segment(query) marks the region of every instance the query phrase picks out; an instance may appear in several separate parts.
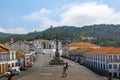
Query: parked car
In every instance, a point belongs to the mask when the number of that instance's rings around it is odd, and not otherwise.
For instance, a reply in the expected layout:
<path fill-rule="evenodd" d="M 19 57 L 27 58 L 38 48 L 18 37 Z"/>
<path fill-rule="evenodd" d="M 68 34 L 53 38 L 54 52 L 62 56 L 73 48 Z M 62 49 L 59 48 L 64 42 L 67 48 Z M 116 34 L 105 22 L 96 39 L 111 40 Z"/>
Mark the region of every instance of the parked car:
<path fill-rule="evenodd" d="M 18 67 L 12 67 L 13 74 L 17 75 L 18 74 L 20 73 L 20 67 L 16 66 Z"/>
<path fill-rule="evenodd" d="M 20 71 L 24 71 L 28 69 L 24 67 L 20 67 Z"/>

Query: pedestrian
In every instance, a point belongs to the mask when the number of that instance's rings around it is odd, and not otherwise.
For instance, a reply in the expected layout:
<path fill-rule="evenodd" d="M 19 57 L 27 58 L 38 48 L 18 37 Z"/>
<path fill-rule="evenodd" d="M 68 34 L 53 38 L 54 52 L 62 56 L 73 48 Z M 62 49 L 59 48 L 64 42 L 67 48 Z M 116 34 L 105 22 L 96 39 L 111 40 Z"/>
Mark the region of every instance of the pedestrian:
<path fill-rule="evenodd" d="M 110 75 L 109 74 L 108 80 L 112 80 Z"/>
<path fill-rule="evenodd" d="M 66 64 L 66 70 L 68 70 L 68 63 L 66 61 L 65 66 Z"/>
<path fill-rule="evenodd" d="M 7 76 L 7 80 L 12 80 L 13 74 L 13 72 L 11 70 L 7 71 L 11 73 L 10 74 L 7 74 L 6 78 Z"/>
<path fill-rule="evenodd" d="M 67 75 L 66 70 L 68 70 L 68 63 L 66 62 L 63 66 L 63 72 L 62 77 L 66 77 Z"/>
<path fill-rule="evenodd" d="M 108 80 L 112 80 L 111 77 L 111 76 L 108 72 L 106 75 L 108 78 Z"/>

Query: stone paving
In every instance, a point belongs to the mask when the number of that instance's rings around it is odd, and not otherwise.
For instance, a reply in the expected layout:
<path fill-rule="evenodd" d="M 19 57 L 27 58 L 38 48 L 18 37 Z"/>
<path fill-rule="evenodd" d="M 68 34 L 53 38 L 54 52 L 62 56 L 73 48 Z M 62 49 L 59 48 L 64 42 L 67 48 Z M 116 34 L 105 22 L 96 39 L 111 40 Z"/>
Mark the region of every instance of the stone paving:
<path fill-rule="evenodd" d="M 101 80 L 95 77 L 91 77 L 89 76 L 87 77 L 83 75 L 78 76 L 80 75 L 73 75 L 75 76 L 70 75 L 72 76 L 68 75 L 67 77 L 62 77 L 62 75 L 60 74 L 46 73 L 33 73 L 20 79 L 18 80 Z M 34 77 L 28 77 L 31 76 L 34 75 Z"/>
<path fill-rule="evenodd" d="M 20 80 L 101 80 L 96 77 L 93 77 L 92 75 L 92 77 L 88 75 L 89 76 L 83 75 L 78 75 L 80 74 L 76 75 L 75 75 L 67 73 L 67 77 L 62 77 L 62 73 L 61 68 L 63 66 L 54 66 L 50 67 L 46 67 L 49 68 L 46 70 L 49 70 L 42 73 L 36 72 L 35 72 L 24 77 L 19 79 Z"/>
<path fill-rule="evenodd" d="M 72 71 L 75 69 L 75 65 L 69 62 L 69 68 L 67 72 L 65 73 L 67 73 L 67 77 L 62 77 L 62 72 L 63 66 L 61 65 L 62 66 L 58 65 L 48 65 L 48 63 L 44 64 L 46 63 L 44 63 L 43 67 L 45 71 L 41 72 L 43 73 L 39 72 L 34 72 L 30 74 L 19 79 L 20 80 L 102 80 L 94 76 L 88 75 L 90 74 L 84 74 L 86 73 L 82 74 L 80 74 Z"/>

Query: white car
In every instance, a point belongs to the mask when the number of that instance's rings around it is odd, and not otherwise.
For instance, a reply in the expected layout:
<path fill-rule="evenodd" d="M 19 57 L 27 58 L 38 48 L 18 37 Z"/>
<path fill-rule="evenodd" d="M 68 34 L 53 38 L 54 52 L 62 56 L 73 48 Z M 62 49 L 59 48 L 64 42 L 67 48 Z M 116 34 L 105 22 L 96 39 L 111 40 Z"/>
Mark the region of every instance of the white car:
<path fill-rule="evenodd" d="M 4 75 L 10 75 L 12 73 L 8 72 L 5 72 Z"/>
<path fill-rule="evenodd" d="M 14 74 L 19 74 L 20 72 L 20 67 L 18 65 L 17 67 L 13 67 L 11 68 Z"/>

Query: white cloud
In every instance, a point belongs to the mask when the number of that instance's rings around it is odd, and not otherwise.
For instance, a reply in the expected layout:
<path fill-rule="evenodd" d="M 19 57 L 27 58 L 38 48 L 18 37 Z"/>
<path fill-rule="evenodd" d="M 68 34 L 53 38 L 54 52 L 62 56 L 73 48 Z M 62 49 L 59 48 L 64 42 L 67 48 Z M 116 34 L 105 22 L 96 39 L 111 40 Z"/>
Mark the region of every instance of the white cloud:
<path fill-rule="evenodd" d="M 35 20 L 33 21 L 44 19 L 44 16 L 49 13 L 51 12 L 51 11 L 44 8 L 43 7 L 40 11 L 34 12 L 31 14 L 27 16 L 24 16 L 24 19 L 31 20 Z"/>
<path fill-rule="evenodd" d="M 42 27 L 42 29 L 46 29 L 47 28 L 51 25 L 56 26 L 66 25 L 75 26 L 83 26 L 85 25 L 100 24 L 104 23 L 109 24 L 119 24 L 120 22 L 120 12 L 115 12 L 114 9 L 105 4 L 96 2 L 84 2 L 86 3 L 76 4 L 72 4 L 62 7 L 57 10 L 53 12 L 50 10 L 48 10 L 44 8 L 37 12 L 32 13 L 31 15 L 25 16 L 26 19 L 27 17 L 27 19 L 40 22 L 40 25 L 45 27 Z M 56 15 L 57 13 L 57 17 L 60 19 L 57 21 L 56 21 L 50 18 L 51 16 L 47 14 L 54 14 Z M 62 11 L 57 11 L 60 10 Z"/>
<path fill-rule="evenodd" d="M 104 23 L 108 22 L 109 19 L 114 13 L 113 9 L 108 7 L 107 5 L 103 4 L 99 4 L 95 2 L 90 2 L 92 3 L 85 3 L 79 4 L 69 7 L 66 11 L 61 14 L 61 24 L 72 25 L 79 26 L 88 25 L 95 24 Z"/>
<path fill-rule="evenodd" d="M 4 30 L 1 26 L 0 28 L 0 32 L 5 32 L 5 28 Z"/>
<path fill-rule="evenodd" d="M 28 32 L 23 28 L 18 28 L 10 29 L 6 29 L 2 27 L 0 27 L 0 32 L 7 33 L 11 33 L 24 34 Z"/>

